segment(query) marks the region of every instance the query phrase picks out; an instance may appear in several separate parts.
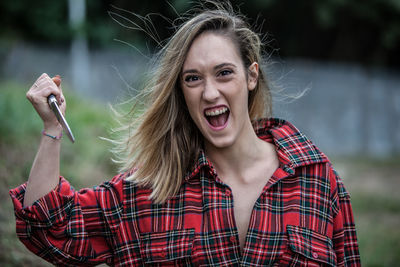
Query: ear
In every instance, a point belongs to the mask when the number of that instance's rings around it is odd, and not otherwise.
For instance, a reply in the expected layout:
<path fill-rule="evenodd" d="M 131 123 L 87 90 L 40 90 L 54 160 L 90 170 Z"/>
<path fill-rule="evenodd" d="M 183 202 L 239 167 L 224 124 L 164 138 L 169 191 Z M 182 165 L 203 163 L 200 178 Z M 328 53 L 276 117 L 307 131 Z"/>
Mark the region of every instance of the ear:
<path fill-rule="evenodd" d="M 248 71 L 248 77 L 247 82 L 248 90 L 250 91 L 254 90 L 258 82 L 259 68 L 259 66 L 257 62 L 254 62 L 249 66 Z"/>

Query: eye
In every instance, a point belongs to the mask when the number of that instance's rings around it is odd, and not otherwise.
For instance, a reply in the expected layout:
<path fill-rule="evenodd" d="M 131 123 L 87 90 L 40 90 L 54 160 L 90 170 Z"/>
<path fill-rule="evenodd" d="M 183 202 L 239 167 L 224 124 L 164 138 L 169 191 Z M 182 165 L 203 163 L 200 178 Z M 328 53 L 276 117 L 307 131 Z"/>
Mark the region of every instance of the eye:
<path fill-rule="evenodd" d="M 194 75 L 188 75 L 184 77 L 184 81 L 187 82 L 191 82 L 198 81 L 200 78 L 198 76 Z"/>
<path fill-rule="evenodd" d="M 233 71 L 229 70 L 223 70 L 219 72 L 218 75 L 219 76 L 225 76 L 229 75 L 233 73 Z"/>

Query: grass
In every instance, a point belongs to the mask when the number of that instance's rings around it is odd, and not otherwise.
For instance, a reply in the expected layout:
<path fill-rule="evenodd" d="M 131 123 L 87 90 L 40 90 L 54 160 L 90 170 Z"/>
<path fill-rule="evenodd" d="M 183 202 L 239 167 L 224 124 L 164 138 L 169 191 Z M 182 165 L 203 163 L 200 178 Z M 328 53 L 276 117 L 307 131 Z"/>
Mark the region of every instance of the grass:
<path fill-rule="evenodd" d="M 400 219 L 400 200 L 383 195 L 374 196 L 368 193 L 354 193 L 352 196 L 352 204 L 355 216 L 357 231 L 363 266 L 397 266 L 400 261 L 400 231 L 399 227 Z"/>
<path fill-rule="evenodd" d="M 400 198 L 398 191 L 400 184 L 398 177 L 400 171 L 399 156 L 383 160 L 369 159 L 357 157 L 343 160 L 333 160 L 334 164 L 343 178 L 346 186 L 352 197 L 352 202 L 363 266 L 396 266 L 400 261 Z M 25 97 L 26 87 L 13 83 L 0 83 L 0 118 L 1 122 L 0 133 L 0 199 L 2 206 L 0 213 L 0 266 L 51 266 L 27 250 L 18 240 L 15 233 L 15 222 L 12 205 L 7 191 L 26 181 L 41 135 L 42 126 L 39 117 Z M 67 112 L 67 119 L 76 138 L 76 144 L 71 144 L 67 138 L 63 138 L 61 173 L 77 188 L 96 185 L 111 178 L 116 172 L 116 167 L 110 162 L 109 144 L 99 139 L 98 136 L 107 137 L 113 121 L 104 104 L 84 101 L 71 93 L 66 95 L 68 103 Z"/>
<path fill-rule="evenodd" d="M 400 196 L 398 193 L 400 182 L 398 174 L 400 171 L 400 157 L 395 156 L 385 159 L 375 159 L 358 157 L 351 159 L 345 159 L 334 161 L 334 165 L 338 168 L 347 189 L 351 195 L 351 201 L 356 224 L 359 247 L 363 266 L 377 267 L 384 266 L 398 266 L 400 262 Z"/>

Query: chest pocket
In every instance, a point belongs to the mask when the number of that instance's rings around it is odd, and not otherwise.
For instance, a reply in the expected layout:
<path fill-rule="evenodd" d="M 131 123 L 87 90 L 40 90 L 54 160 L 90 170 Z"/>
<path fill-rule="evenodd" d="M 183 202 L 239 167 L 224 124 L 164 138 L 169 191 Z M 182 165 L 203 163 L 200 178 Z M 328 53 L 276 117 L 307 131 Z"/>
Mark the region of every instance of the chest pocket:
<path fill-rule="evenodd" d="M 140 238 L 140 250 L 141 256 L 145 264 L 155 266 L 158 264 L 165 266 L 169 265 L 176 266 L 190 266 L 192 249 L 193 247 L 194 233 L 194 229 L 184 229 L 182 230 L 176 230 L 164 232 L 146 233 L 142 234 Z"/>
<path fill-rule="evenodd" d="M 287 225 L 288 245 L 288 252 L 283 255 L 281 264 L 293 266 L 336 266 L 336 255 L 333 246 L 332 240 L 328 237 L 310 229 L 293 225 Z"/>

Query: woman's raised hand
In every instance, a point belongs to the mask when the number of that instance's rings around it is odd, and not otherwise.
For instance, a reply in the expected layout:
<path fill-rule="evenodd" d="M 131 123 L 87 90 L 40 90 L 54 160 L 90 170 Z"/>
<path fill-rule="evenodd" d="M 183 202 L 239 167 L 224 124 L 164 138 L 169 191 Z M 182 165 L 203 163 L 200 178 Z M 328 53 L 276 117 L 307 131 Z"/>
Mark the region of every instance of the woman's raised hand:
<path fill-rule="evenodd" d="M 56 117 L 49 106 L 47 99 L 49 95 L 53 94 L 56 98 L 59 104 L 60 109 L 64 115 L 66 108 L 66 103 L 61 87 L 61 79 L 59 75 L 54 76 L 56 77 L 51 78 L 44 72 L 35 82 L 31 87 L 27 93 L 26 96 L 33 106 L 41 118 L 44 124 L 44 129 L 49 131 L 52 130 L 59 129 L 60 127 Z"/>

